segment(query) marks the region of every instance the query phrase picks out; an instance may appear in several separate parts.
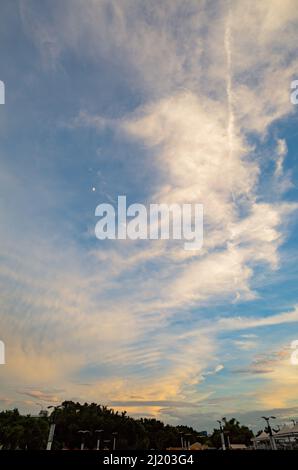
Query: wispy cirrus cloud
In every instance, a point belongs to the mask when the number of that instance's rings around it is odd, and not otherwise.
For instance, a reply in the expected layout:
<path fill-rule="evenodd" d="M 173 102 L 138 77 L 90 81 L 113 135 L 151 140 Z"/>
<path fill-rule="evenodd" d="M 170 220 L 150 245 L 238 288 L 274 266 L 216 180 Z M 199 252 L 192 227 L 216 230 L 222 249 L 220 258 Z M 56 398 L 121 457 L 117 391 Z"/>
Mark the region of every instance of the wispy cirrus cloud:
<path fill-rule="evenodd" d="M 69 396 L 130 407 L 132 412 L 181 419 L 177 409 L 205 398 L 207 407 L 218 383 L 224 386 L 229 346 L 251 355 L 259 345 L 254 338 L 219 339 L 222 334 L 240 333 L 294 325 L 298 322 L 297 307 L 278 306 L 278 310 L 242 312 L 246 304 L 262 298 L 261 285 L 255 286 L 254 280 L 261 271 L 266 277 L 282 267 L 281 250 L 288 237 L 289 225 L 297 206 L 285 193 L 292 187 L 287 169 L 287 138 L 283 135 L 274 136 L 275 145 L 271 153 L 261 151 L 271 137 L 271 129 L 294 111 L 289 99 L 289 83 L 298 65 L 295 54 L 297 15 L 294 1 L 237 1 L 229 4 L 191 1 L 181 2 L 163 0 L 157 9 L 154 2 L 71 1 L 39 8 L 35 1 L 20 2 L 20 15 L 26 40 L 35 45 L 41 60 L 40 65 L 54 81 L 70 76 L 70 101 L 77 103 L 77 114 L 58 108 L 56 121 L 49 121 L 58 140 L 64 155 L 72 139 L 86 139 L 87 149 L 82 155 L 71 147 L 68 156 L 54 162 L 59 179 L 50 185 L 44 174 L 9 166 L 2 187 L 15 187 L 9 206 L 17 216 L 33 201 L 35 209 L 30 216 L 41 222 L 14 229 L 5 203 L 2 211 L 11 222 L 3 233 L 1 275 L 2 279 L 1 330 L 8 347 L 8 367 L 0 372 L 14 389 L 36 384 L 28 397 L 46 402 Z M 101 149 L 91 161 L 104 180 L 111 181 L 108 194 L 117 195 L 120 183 L 144 202 L 204 203 L 205 229 L 203 250 L 196 253 L 185 252 L 177 242 L 95 244 L 92 235 L 95 200 L 86 198 L 87 181 L 82 177 L 83 161 L 88 169 L 93 138 Z M 277 370 L 260 364 L 258 371 L 266 370 L 266 377 L 281 393 L 280 403 L 271 404 L 285 406 L 293 400 L 294 368 L 281 373 L 284 363 L 280 363 L 280 376 L 292 386 L 287 390 L 277 379 Z M 124 172 L 130 153 L 135 153 L 133 174 L 143 167 L 152 169 L 141 192 L 135 177 L 125 180 Z M 82 63 L 91 68 L 100 88 L 78 74 Z M 270 187 L 263 188 L 264 168 L 274 161 L 266 177 Z M 42 132 L 40 155 L 54 143 L 46 143 Z M 50 224 L 43 226 L 42 212 L 47 213 Z M 43 391 L 51 389 L 65 390 L 57 395 Z M 261 406 L 271 397 L 268 386 Z M 30 191 L 30 176 L 39 183 Z M 73 185 L 68 193 L 64 188 L 71 179 Z M 250 403 L 259 403 L 259 397 L 252 396 Z M 142 400 L 129 400 L 132 395 L 141 396 Z M 73 211 L 72 200 L 81 202 Z M 120 81 L 126 83 L 119 93 Z M 27 181 L 22 171 L 29 172 Z"/>

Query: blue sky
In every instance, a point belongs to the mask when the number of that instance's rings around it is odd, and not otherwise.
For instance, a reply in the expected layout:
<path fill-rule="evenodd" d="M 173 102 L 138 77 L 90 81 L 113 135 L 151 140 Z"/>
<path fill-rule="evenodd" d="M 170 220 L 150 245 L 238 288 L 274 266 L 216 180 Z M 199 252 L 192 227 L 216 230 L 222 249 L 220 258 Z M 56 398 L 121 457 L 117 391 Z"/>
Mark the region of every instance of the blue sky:
<path fill-rule="evenodd" d="M 291 342 L 298 338 L 297 276 L 297 107 L 290 102 L 290 82 L 297 77 L 297 13 L 294 1 L 233 2 L 164 0 L 160 2 L 86 0 L 36 1 L 2 1 L 0 26 L 1 78 L 6 87 L 6 103 L 0 107 L 0 207 L 1 215 L 0 248 L 1 264 L 0 339 L 5 342 L 7 365 L 1 367 L 0 407 L 15 407 L 32 412 L 65 399 L 94 401 L 126 410 L 133 416 L 153 416 L 174 424 L 184 423 L 209 430 L 220 416 L 236 416 L 255 428 L 261 427 L 258 417 L 270 410 L 282 422 L 298 416 L 297 390 L 298 368 L 290 364 Z M 94 234 L 96 205 L 103 202 L 115 203 L 119 195 L 126 195 L 129 203 L 203 203 L 205 222 L 203 250 L 188 253 L 178 241 L 99 241 Z"/>

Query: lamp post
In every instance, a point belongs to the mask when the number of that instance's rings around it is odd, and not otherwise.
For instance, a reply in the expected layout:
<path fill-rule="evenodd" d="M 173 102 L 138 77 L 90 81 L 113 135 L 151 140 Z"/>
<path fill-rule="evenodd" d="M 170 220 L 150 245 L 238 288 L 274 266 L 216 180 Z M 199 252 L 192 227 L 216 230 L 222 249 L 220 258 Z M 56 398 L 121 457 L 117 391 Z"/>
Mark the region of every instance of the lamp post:
<path fill-rule="evenodd" d="M 276 419 L 276 417 L 274 416 L 267 417 L 263 416 L 261 417 L 266 421 L 269 432 L 269 438 L 272 450 L 277 450 L 276 444 L 272 431 L 270 424 L 270 419 Z"/>
<path fill-rule="evenodd" d="M 91 434 L 91 431 L 87 430 L 79 430 L 78 433 L 80 433 L 82 437 L 81 444 L 81 449 L 79 450 L 84 450 L 85 442 L 85 437 L 87 434 Z"/>
<path fill-rule="evenodd" d="M 54 437 L 55 429 L 56 425 L 55 420 L 57 408 L 58 409 L 62 408 L 62 405 L 55 406 L 51 405 L 46 408 L 50 409 L 54 409 L 53 413 L 51 417 L 51 421 L 48 438 L 46 450 L 51 450 Z"/>
<path fill-rule="evenodd" d="M 229 432 L 229 431 L 224 431 L 225 436 L 226 434 L 227 445 L 227 449 L 231 449 L 230 439 Z"/>
<path fill-rule="evenodd" d="M 190 449 L 190 437 L 193 435 L 189 433 L 187 434 L 185 434 L 186 440 L 187 438 L 186 443 L 186 447 L 189 451 Z"/>
<path fill-rule="evenodd" d="M 184 449 L 183 433 L 182 431 L 181 431 L 179 432 L 180 436 L 181 444 L 181 448 Z"/>
<path fill-rule="evenodd" d="M 98 436 L 97 441 L 96 450 L 100 450 L 101 437 L 101 433 L 105 430 L 101 429 L 99 430 L 95 430 L 95 434 L 99 435 Z"/>
<path fill-rule="evenodd" d="M 103 441 L 104 443 L 104 450 L 109 450 L 109 447 L 108 447 L 111 441 L 109 440 L 105 440 Z"/>
<path fill-rule="evenodd" d="M 114 432 L 112 433 L 113 439 L 113 450 L 117 449 L 116 448 L 116 440 L 118 433 L 119 432 Z"/>
<path fill-rule="evenodd" d="M 224 434 L 222 424 L 223 423 L 219 420 L 216 421 L 219 423 L 220 427 L 220 433 L 222 446 L 222 450 L 226 450 L 225 440 L 224 438 Z"/>

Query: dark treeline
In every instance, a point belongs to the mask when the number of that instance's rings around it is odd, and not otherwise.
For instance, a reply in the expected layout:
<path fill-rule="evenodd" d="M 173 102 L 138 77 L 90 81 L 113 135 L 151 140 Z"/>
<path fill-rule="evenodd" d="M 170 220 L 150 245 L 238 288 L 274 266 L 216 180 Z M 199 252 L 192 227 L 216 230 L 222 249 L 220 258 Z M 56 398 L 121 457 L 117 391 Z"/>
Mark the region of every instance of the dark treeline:
<path fill-rule="evenodd" d="M 46 448 L 50 424 L 55 421 L 56 425 L 54 440 L 52 448 L 57 450 L 65 448 L 74 449 L 79 449 L 83 438 L 86 449 L 95 449 L 97 441 L 100 437 L 101 447 L 111 448 L 115 436 L 117 449 L 156 449 L 161 450 L 170 447 L 181 447 L 181 438 L 190 443 L 199 442 L 210 447 L 220 447 L 220 437 L 219 430 L 215 429 L 211 436 L 202 436 L 199 431 L 187 426 L 176 426 L 166 425 L 158 420 L 150 418 L 133 419 L 124 412 L 119 412 L 97 404 L 83 404 L 66 401 L 49 413 L 42 411 L 37 417 L 21 415 L 17 409 L 0 412 L 0 446 L 4 449 L 20 449 L 37 450 Z M 242 426 L 233 418 L 231 421 L 224 420 L 224 430 L 229 433 L 231 442 L 243 443 L 249 445 L 253 433 L 246 427 Z M 78 433 L 88 429 L 88 433 Z"/>

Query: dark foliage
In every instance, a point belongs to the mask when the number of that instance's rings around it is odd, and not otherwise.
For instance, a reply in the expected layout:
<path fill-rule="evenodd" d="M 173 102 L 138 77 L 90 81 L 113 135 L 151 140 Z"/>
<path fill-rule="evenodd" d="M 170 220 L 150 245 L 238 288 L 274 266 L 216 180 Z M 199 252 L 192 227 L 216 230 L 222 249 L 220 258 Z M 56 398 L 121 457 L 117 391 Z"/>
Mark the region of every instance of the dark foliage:
<path fill-rule="evenodd" d="M 218 429 L 214 431 L 211 437 L 202 436 L 193 428 L 186 426 L 176 426 L 166 425 L 159 420 L 146 418 L 136 419 L 131 418 L 124 412 L 119 412 L 94 403 L 88 404 L 81 404 L 70 401 L 66 401 L 53 410 L 49 416 L 42 411 L 38 417 L 20 415 L 17 409 L 0 412 L 0 444 L 3 449 L 24 449 L 33 450 L 46 448 L 50 424 L 55 422 L 56 426 L 53 449 L 67 448 L 72 449 L 79 449 L 83 438 L 85 448 L 92 449 L 96 448 L 97 441 L 100 437 L 100 448 L 107 448 L 111 449 L 114 437 L 116 437 L 116 449 L 154 449 L 161 450 L 170 447 L 181 447 L 181 441 L 191 444 L 197 441 L 210 446 L 220 447 L 220 437 Z M 224 419 L 224 430 L 229 433 L 231 443 L 235 442 L 249 444 L 252 433 L 248 428 L 241 426 L 234 418 L 229 421 Z M 84 434 L 78 431 L 90 431 Z M 95 431 L 103 430 L 99 433 Z"/>

